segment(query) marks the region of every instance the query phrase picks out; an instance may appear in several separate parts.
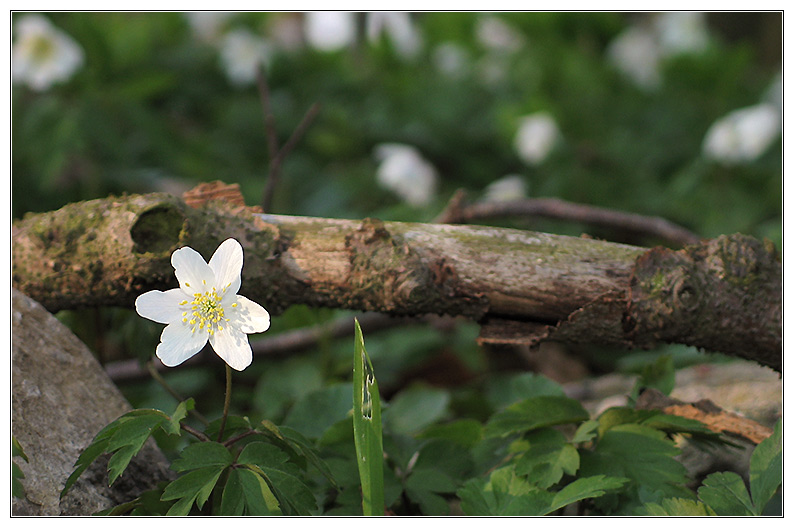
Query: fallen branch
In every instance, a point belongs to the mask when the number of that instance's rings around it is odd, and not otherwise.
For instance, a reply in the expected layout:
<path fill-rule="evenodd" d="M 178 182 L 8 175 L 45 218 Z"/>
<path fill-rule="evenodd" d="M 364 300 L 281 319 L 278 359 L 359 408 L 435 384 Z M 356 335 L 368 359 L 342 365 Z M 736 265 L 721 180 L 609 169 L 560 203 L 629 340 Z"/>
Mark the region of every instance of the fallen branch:
<path fill-rule="evenodd" d="M 755 360 L 781 370 L 781 264 L 774 250 L 749 237 L 735 235 L 702 242 L 679 251 L 642 248 L 600 241 L 500 228 L 312 218 L 258 214 L 234 201 L 192 199 L 195 208 L 168 194 L 148 194 L 75 203 L 53 212 L 29 215 L 13 224 L 13 285 L 52 310 L 93 306 L 130 306 L 141 292 L 176 287 L 169 254 L 187 244 L 208 257 L 225 238 L 234 237 L 246 248 L 242 292 L 277 314 L 294 303 L 413 316 L 431 313 L 466 316 L 482 324 L 481 342 L 536 345 L 545 340 L 647 347 L 659 342 L 682 343 Z M 207 185 L 208 197 L 219 194 Z"/>

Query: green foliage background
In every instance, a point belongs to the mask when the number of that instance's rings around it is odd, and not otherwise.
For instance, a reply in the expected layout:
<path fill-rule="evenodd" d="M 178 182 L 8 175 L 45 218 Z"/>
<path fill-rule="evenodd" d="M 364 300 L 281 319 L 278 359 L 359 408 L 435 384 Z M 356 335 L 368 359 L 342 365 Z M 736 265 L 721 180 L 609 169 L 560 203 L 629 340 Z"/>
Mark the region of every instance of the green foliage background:
<path fill-rule="evenodd" d="M 551 197 L 667 218 L 705 237 L 737 232 L 770 239 L 782 250 L 782 156 L 780 140 L 752 163 L 729 167 L 703 158 L 701 147 L 708 126 L 731 111 L 759 103 L 780 70 L 780 15 L 743 13 L 710 17 L 712 39 L 706 51 L 667 58 L 662 64 L 662 83 L 657 90 L 643 90 L 621 75 L 605 58 L 608 44 L 638 16 L 618 13 L 419 13 L 413 17 L 424 47 L 413 59 L 401 59 L 387 37 L 329 54 L 308 48 L 275 51 L 267 71 L 278 138 L 283 145 L 310 106 L 318 101 L 323 109 L 285 163 L 271 212 L 326 217 L 429 221 L 439 213 L 455 190 L 463 187 L 476 199 L 489 183 L 509 173 L 523 175 L 532 197 Z M 12 93 L 12 217 L 57 208 L 69 202 L 126 192 L 181 191 L 213 179 L 240 185 L 248 204 L 258 204 L 266 180 L 268 153 L 261 101 L 255 85 L 233 86 L 224 74 L 217 47 L 194 36 L 183 13 L 51 13 L 48 20 L 75 39 L 85 51 L 85 64 L 70 81 L 40 93 L 15 84 Z M 544 388 L 546 383 L 499 373 L 474 344 L 477 327 L 461 322 L 444 331 L 420 325 L 366 336 L 368 351 L 388 400 L 384 413 L 385 429 L 398 436 L 384 436 L 384 449 L 395 457 L 396 466 L 428 471 L 425 478 L 399 482 L 394 474 L 386 474 L 386 500 L 403 493 L 416 499 L 412 512 L 443 513 L 438 497 L 493 463 L 493 452 L 458 444 L 497 411 Z M 350 343 L 327 339 L 305 354 L 278 360 L 256 359 L 251 367 L 235 378 L 234 404 L 239 413 L 285 425 L 332 448 L 329 463 L 338 479 L 356 479 L 347 450 L 335 450 L 351 405 Z M 128 309 L 59 313 L 104 361 L 153 355 L 161 327 L 134 317 Z M 373 148 L 384 141 L 412 144 L 438 169 L 441 184 L 431 205 L 414 209 L 376 184 Z M 542 110 L 554 115 L 564 139 L 543 164 L 528 168 L 517 156 L 512 143 L 521 116 Z M 170 369 L 166 379 L 183 395 L 203 395 L 196 407 L 213 419 L 221 413 L 223 368 Z M 497 16 L 521 34 L 525 44 L 517 51 L 497 53 L 475 39 L 477 17 Z M 277 319 L 266 336 L 333 319 L 341 313 L 296 306 Z M 294 14 L 239 13 L 225 21 L 225 29 L 244 28 L 271 40 L 277 23 Z M 173 400 L 153 382 L 139 381 L 121 387 L 136 406 L 173 410 Z M 541 220 L 500 224 L 577 236 L 583 232 L 614 240 L 614 235 L 581 225 Z M 464 53 L 466 68 L 456 75 L 439 74 L 432 50 L 452 42 Z M 476 376 L 465 384 L 437 386 L 425 382 L 451 363 Z M 432 451 L 443 443 L 446 454 L 458 448 L 462 465 L 439 469 Z M 487 82 L 481 73 L 485 65 L 505 67 L 499 82 Z M 610 370 L 634 364 L 629 356 L 620 363 L 593 362 L 592 368 Z M 356 501 L 337 496 L 338 512 L 347 513 Z M 162 435 L 160 446 L 176 449 L 181 439 Z M 428 454 L 409 461 L 422 437 Z M 679 359 L 692 360 L 694 351 L 673 348 Z M 428 375 L 428 365 L 441 356 L 444 364 Z M 620 240 L 651 245 L 654 240 Z"/>

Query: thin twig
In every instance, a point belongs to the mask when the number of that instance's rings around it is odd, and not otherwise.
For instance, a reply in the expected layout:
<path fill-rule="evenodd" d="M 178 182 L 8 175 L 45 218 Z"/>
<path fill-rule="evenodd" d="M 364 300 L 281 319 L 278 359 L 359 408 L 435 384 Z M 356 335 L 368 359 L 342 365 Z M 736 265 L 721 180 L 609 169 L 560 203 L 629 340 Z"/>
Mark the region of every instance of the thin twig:
<path fill-rule="evenodd" d="M 202 441 L 210 443 L 211 439 L 203 433 L 199 431 L 184 423 L 180 423 L 180 428 L 191 434 Z"/>
<path fill-rule="evenodd" d="M 261 206 L 264 212 L 270 212 L 272 202 L 276 187 L 280 179 L 281 167 L 285 158 L 295 147 L 319 112 L 321 107 L 320 103 L 314 103 L 308 110 L 285 144 L 279 149 L 275 124 L 275 119 L 271 110 L 270 97 L 270 91 L 264 71 L 261 67 L 257 72 L 257 83 L 263 108 L 267 141 L 270 160 L 267 181 L 263 191 Z"/>
<path fill-rule="evenodd" d="M 469 204 L 463 203 L 462 195 L 456 193 L 437 220 L 446 223 L 468 223 L 478 220 L 515 216 L 528 217 L 540 217 L 559 220 L 579 222 L 594 226 L 627 232 L 633 234 L 660 238 L 673 244 L 682 246 L 699 242 L 701 237 L 681 226 L 659 217 L 653 217 L 613 210 L 605 208 L 569 202 L 554 198 L 539 198 L 497 202 L 480 202 Z"/>

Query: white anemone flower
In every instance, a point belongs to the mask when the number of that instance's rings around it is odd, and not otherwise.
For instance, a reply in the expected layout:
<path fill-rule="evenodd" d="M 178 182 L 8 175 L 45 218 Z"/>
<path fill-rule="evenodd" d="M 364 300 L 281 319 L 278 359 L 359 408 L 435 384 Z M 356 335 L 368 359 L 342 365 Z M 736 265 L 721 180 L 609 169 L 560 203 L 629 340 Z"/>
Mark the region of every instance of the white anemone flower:
<path fill-rule="evenodd" d="M 45 17 L 38 15 L 27 15 L 14 22 L 15 39 L 12 50 L 12 76 L 14 81 L 23 83 L 37 91 L 45 91 L 54 84 L 68 80 L 84 62 L 84 54 L 82 48 L 69 36 L 52 25 Z"/>
<path fill-rule="evenodd" d="M 157 357 L 168 367 L 176 366 L 198 353 L 208 341 L 218 356 L 234 369 L 240 371 L 245 369 L 252 361 L 252 353 L 247 334 L 267 331 L 270 325 L 270 314 L 261 306 L 243 296 L 237 294 L 241 284 L 241 272 L 243 264 L 243 251 L 240 243 L 230 237 L 219 246 L 207 264 L 198 252 L 189 247 L 178 249 L 172 255 L 171 260 L 180 287 L 163 292 L 155 290 L 140 295 L 135 303 L 137 313 L 145 318 L 167 325 L 161 335 L 161 341 L 156 350 Z"/>

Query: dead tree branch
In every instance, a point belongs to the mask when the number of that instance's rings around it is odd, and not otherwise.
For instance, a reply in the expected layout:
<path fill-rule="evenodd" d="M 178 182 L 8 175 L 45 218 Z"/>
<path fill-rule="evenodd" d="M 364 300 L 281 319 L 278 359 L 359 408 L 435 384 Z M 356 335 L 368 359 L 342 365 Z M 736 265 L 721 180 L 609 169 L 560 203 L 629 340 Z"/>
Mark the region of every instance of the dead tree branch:
<path fill-rule="evenodd" d="M 13 285 L 52 311 L 89 306 L 132 306 L 137 295 L 148 290 L 176 287 L 169 254 L 177 248 L 188 244 L 208 258 L 221 241 L 233 236 L 246 248 L 242 293 L 277 314 L 294 303 L 405 315 L 434 313 L 466 316 L 482 324 L 481 342 L 536 345 L 545 340 L 647 347 L 659 342 L 682 343 L 751 359 L 781 370 L 781 264 L 775 250 L 749 237 L 734 234 L 676 250 L 642 248 L 600 241 L 500 228 L 312 218 L 257 214 L 241 205 L 213 199 L 201 204 L 193 196 L 194 209 L 170 194 L 148 194 L 70 204 L 57 211 L 29 215 L 13 224 Z"/>

